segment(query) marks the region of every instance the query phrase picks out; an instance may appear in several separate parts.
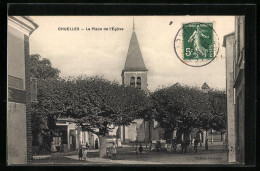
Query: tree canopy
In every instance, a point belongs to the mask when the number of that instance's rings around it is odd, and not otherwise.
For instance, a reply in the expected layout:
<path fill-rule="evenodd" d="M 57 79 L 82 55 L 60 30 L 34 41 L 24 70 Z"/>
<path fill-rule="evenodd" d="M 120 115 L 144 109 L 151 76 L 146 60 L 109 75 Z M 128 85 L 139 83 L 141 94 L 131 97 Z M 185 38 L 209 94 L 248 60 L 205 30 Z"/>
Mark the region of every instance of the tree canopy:
<path fill-rule="evenodd" d="M 160 89 L 151 94 L 151 98 L 153 102 L 153 108 L 155 108 L 154 118 L 160 123 L 160 126 L 170 131 L 177 129 L 182 132 L 188 131 L 192 128 L 200 128 L 206 130 L 211 128 L 216 129 L 220 129 L 224 128 L 225 123 L 226 119 L 225 118 L 226 108 L 225 93 L 222 91 L 211 90 L 207 93 L 195 87 L 181 86 L 179 83 L 174 85 L 166 88 Z"/>
<path fill-rule="evenodd" d="M 33 135 L 36 135 L 35 136 L 40 132 L 44 131 L 46 133 L 53 130 L 54 128 L 54 124 L 50 124 L 49 120 L 51 112 L 50 111 L 52 110 L 50 102 L 50 95 L 52 92 L 52 87 L 55 86 L 54 82 L 57 83 L 59 79 L 59 75 L 60 71 L 56 68 L 53 67 L 49 59 L 43 58 L 38 54 L 33 54 L 31 55 L 30 56 L 30 76 L 33 77 L 37 78 L 37 97 L 38 103 L 33 103 L 32 106 L 32 125 Z M 53 121 L 52 123 L 54 123 L 54 121 L 52 117 L 51 117 Z"/>

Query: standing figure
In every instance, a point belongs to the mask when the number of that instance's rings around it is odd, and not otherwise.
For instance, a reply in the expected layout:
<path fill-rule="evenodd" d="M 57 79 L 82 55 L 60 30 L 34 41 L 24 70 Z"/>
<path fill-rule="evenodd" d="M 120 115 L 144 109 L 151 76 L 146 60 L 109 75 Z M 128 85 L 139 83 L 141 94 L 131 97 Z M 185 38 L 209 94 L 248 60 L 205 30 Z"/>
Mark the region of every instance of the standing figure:
<path fill-rule="evenodd" d="M 86 149 L 88 150 L 89 149 L 89 145 L 87 141 L 86 143 Z"/>
<path fill-rule="evenodd" d="M 205 143 L 205 149 L 207 152 L 208 148 L 208 138 L 206 138 Z"/>
<path fill-rule="evenodd" d="M 156 147 L 156 152 L 159 152 L 161 148 L 161 144 L 160 141 L 157 141 L 156 145 L 155 149 Z"/>
<path fill-rule="evenodd" d="M 83 154 L 83 160 L 86 160 L 87 158 L 87 153 L 88 149 L 84 149 Z"/>
<path fill-rule="evenodd" d="M 117 148 L 115 143 L 113 141 L 112 150 L 112 159 L 118 158 L 117 157 Z"/>
<path fill-rule="evenodd" d="M 185 147 L 184 145 L 185 154 L 187 151 L 187 147 L 188 149 L 191 143 L 191 141 L 187 138 L 185 142 Z"/>
<path fill-rule="evenodd" d="M 199 139 L 197 137 L 194 141 L 194 150 L 196 154 L 197 152 L 197 145 L 198 147 Z"/>
<path fill-rule="evenodd" d="M 83 154 L 83 150 L 81 146 L 78 152 L 79 161 L 80 160 L 82 160 Z"/>
<path fill-rule="evenodd" d="M 138 155 L 138 146 L 137 148 L 138 144 L 137 143 L 135 147 L 136 155 Z"/>
<path fill-rule="evenodd" d="M 95 149 L 98 149 L 98 138 L 96 138 L 95 143 Z"/>
<path fill-rule="evenodd" d="M 150 141 L 149 144 L 149 152 L 153 151 L 152 150 L 152 141 Z"/>
<path fill-rule="evenodd" d="M 55 144 L 54 146 L 54 142 L 51 142 L 51 152 L 56 152 L 57 150 Z"/>
<path fill-rule="evenodd" d="M 140 143 L 139 149 L 139 153 L 142 154 L 143 150 L 143 148 L 141 144 Z"/>
<path fill-rule="evenodd" d="M 199 27 L 201 26 L 197 25 L 195 30 L 191 36 L 190 37 L 188 41 L 188 42 L 193 43 L 194 49 L 194 54 L 197 56 L 194 58 L 199 58 L 199 56 L 204 56 L 205 58 L 208 50 L 204 48 L 201 44 L 200 39 L 200 37 L 207 38 L 208 38 L 210 37 L 204 34 L 203 33 L 204 30 L 199 29 Z"/>
<path fill-rule="evenodd" d="M 182 153 L 184 153 L 184 150 L 186 153 L 185 146 L 185 141 L 183 139 L 181 142 Z"/>

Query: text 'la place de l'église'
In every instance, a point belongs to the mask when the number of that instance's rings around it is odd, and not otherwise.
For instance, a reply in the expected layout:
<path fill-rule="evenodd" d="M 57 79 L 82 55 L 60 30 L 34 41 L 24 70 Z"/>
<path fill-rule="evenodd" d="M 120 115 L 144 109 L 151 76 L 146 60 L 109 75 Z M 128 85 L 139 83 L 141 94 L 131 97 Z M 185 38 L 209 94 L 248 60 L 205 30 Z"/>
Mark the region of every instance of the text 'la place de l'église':
<path fill-rule="evenodd" d="M 98 27 L 87 27 L 83 28 L 77 27 L 58 27 L 58 31 L 82 31 L 80 30 L 85 31 L 83 30 L 88 31 L 123 31 L 124 29 L 125 28 L 115 27 L 102 27 L 104 28 Z"/>

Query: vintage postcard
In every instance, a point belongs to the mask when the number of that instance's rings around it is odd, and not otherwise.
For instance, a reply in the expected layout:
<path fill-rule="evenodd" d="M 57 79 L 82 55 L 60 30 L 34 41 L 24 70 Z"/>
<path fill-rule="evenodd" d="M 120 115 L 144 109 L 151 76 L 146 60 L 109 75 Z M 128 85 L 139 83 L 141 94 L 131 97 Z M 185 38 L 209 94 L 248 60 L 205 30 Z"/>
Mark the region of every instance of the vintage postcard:
<path fill-rule="evenodd" d="M 245 50 L 245 16 L 197 16 L 193 15 L 173 16 L 39 16 L 8 16 L 8 56 L 8 62 L 7 155 L 7 165 L 27 164 L 32 165 L 134 165 L 233 164 L 243 164 L 245 160 L 245 130 L 244 119 L 245 85 L 244 72 Z"/>

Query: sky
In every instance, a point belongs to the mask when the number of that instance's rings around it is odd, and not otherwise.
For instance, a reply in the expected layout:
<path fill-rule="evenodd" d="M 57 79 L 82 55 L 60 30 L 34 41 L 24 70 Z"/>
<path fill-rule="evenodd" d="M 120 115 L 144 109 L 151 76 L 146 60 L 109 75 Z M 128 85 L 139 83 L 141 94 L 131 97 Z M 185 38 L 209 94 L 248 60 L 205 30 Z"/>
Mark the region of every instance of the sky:
<path fill-rule="evenodd" d="M 124 67 L 125 62 L 133 29 L 133 19 L 134 17 L 135 30 L 141 51 L 148 73 L 148 89 L 151 91 L 178 83 L 185 85 L 201 87 L 205 81 L 212 88 L 221 89 L 225 89 L 226 84 L 225 61 L 225 48 L 222 47 L 224 35 L 234 32 L 234 16 L 30 16 L 39 26 L 30 37 L 30 54 L 39 54 L 44 58 L 49 58 L 53 66 L 61 71 L 60 76 L 64 78 L 82 75 L 90 76 L 99 75 L 111 81 L 117 80 L 121 84 L 121 73 Z M 174 40 L 177 33 L 184 23 L 190 22 L 213 22 L 215 31 L 219 39 L 219 52 L 214 61 L 207 65 L 202 67 L 194 67 L 188 66 L 179 60 L 174 51 Z M 65 31 L 58 28 L 68 27 L 73 28 L 78 27 L 80 31 Z M 121 30 L 109 30 L 110 27 L 118 28 Z M 99 28 L 103 30 L 92 30 L 92 27 Z M 87 32 L 86 28 L 91 28 Z M 108 31 L 103 29 L 108 27 Z"/>

